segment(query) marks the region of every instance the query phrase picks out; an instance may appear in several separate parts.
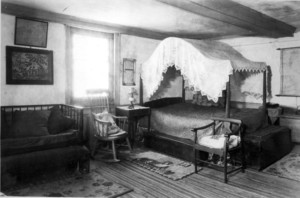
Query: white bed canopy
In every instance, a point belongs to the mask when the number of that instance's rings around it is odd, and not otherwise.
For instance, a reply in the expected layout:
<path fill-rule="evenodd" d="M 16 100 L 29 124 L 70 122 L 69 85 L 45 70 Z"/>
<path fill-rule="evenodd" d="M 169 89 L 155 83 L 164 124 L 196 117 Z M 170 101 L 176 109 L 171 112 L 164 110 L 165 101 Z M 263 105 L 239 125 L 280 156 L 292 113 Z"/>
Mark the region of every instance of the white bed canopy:
<path fill-rule="evenodd" d="M 175 66 L 177 70 L 180 70 L 185 81 L 185 85 L 189 87 L 193 87 L 195 91 L 201 91 L 202 95 L 206 95 L 210 99 L 216 102 L 222 94 L 222 90 L 226 89 L 226 84 L 229 80 L 229 76 L 234 71 L 243 71 L 260 72 L 265 71 L 267 67 L 265 63 L 261 62 L 253 62 L 247 59 L 230 46 L 224 43 L 216 41 L 194 41 L 171 37 L 165 39 L 161 42 L 147 61 L 142 64 L 141 75 L 143 82 L 144 89 L 143 93 L 146 98 L 150 98 L 158 88 L 163 78 L 163 73 L 165 73 L 170 66 Z"/>

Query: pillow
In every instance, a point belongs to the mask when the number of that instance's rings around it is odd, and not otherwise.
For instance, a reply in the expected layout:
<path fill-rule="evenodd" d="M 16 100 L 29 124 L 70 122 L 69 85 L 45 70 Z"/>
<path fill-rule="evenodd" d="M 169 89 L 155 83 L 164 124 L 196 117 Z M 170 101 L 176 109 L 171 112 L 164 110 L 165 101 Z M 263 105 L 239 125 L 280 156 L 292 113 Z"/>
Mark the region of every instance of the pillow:
<path fill-rule="evenodd" d="M 263 111 L 259 109 L 252 110 L 244 111 L 241 116 L 242 117 L 240 117 L 242 121 L 245 126 L 245 132 L 247 133 L 251 133 L 256 131 L 267 126 L 268 125 L 266 117 L 266 113 Z"/>
<path fill-rule="evenodd" d="M 104 121 L 112 123 L 112 125 L 116 125 L 116 124 L 111 114 L 106 111 L 104 111 L 101 113 L 96 114 L 96 117 L 101 120 Z"/>
<path fill-rule="evenodd" d="M 224 148 L 225 141 L 225 137 L 223 133 L 222 135 L 217 135 L 211 136 L 213 135 L 202 137 L 198 142 L 198 144 L 203 146 L 210 147 L 208 148 L 220 149 Z M 231 135 L 229 139 L 229 147 L 230 149 L 235 147 L 239 145 L 240 141 L 240 137 L 235 135 Z"/>
<path fill-rule="evenodd" d="M 104 112 L 96 114 L 96 117 L 102 121 L 110 122 L 112 124 L 109 128 L 108 130 L 108 134 L 115 134 L 123 130 L 119 128 L 116 124 L 112 116 L 112 114 L 111 114 L 106 111 L 104 111 Z"/>
<path fill-rule="evenodd" d="M 63 115 L 58 106 L 56 106 L 52 108 L 51 111 L 48 121 L 47 126 L 48 126 L 48 130 L 50 134 L 57 134 L 65 131 L 72 128 L 75 122 L 75 120 L 67 117 Z"/>
<path fill-rule="evenodd" d="M 15 111 L 13 114 L 12 122 L 11 131 L 10 131 L 12 138 L 20 138 L 27 137 L 42 136 L 47 135 L 49 134 L 47 128 L 47 119 L 48 119 L 47 115 L 48 114 L 43 111 Z"/>
<path fill-rule="evenodd" d="M 207 96 L 204 96 L 200 93 L 202 92 L 195 92 L 197 93 L 193 95 L 193 98 L 192 103 L 195 104 L 202 106 L 214 106 L 225 107 L 225 99 L 224 92 L 222 92 L 222 97 L 219 97 L 218 101 L 216 103 L 213 101 L 208 99 Z"/>

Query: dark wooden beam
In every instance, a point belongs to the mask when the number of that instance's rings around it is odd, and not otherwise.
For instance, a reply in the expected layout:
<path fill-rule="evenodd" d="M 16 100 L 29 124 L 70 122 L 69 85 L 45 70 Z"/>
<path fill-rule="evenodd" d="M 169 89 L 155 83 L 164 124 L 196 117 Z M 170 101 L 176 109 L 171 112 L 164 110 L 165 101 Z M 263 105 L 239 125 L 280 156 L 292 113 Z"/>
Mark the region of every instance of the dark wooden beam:
<path fill-rule="evenodd" d="M 88 28 L 88 29 L 101 31 L 113 33 L 118 33 L 132 35 L 161 40 L 169 36 L 163 33 L 133 27 L 129 27 L 120 25 L 110 24 L 104 22 L 100 22 L 91 20 L 87 20 L 76 17 L 51 12 L 42 10 L 35 9 L 27 7 L 9 3 L 1 2 L 1 12 L 5 14 L 13 15 L 19 17 L 23 17 L 36 19 L 59 23 L 64 24 L 75 27 L 82 28 Z"/>
<path fill-rule="evenodd" d="M 280 21 L 270 17 L 252 9 L 230 0 L 156 0 L 158 1 L 183 10 L 209 18 L 231 25 L 245 29 L 255 33 L 258 36 L 262 36 L 274 38 L 294 36 L 293 35 L 296 29 L 296 28 L 292 26 Z"/>
<path fill-rule="evenodd" d="M 230 104 L 231 96 L 230 81 L 230 77 L 229 75 L 229 79 L 226 85 L 226 101 L 225 114 L 226 118 L 230 118 L 230 107 L 231 109 Z"/>

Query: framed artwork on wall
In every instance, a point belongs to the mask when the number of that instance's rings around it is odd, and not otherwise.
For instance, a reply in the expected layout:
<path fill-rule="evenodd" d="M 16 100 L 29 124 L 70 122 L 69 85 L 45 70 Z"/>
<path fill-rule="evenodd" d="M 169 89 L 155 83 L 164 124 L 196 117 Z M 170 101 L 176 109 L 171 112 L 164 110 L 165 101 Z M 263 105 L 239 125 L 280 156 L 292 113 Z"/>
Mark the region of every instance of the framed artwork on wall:
<path fill-rule="evenodd" d="M 16 84 L 49 85 L 53 84 L 53 51 L 25 48 L 6 46 L 6 84 Z"/>
<path fill-rule="evenodd" d="M 123 76 L 122 74 L 123 81 L 123 85 L 126 86 L 132 86 L 136 85 L 135 80 L 135 67 L 136 61 L 135 59 L 123 58 Z"/>
<path fill-rule="evenodd" d="M 20 18 L 16 17 L 15 30 L 15 45 L 23 45 L 28 46 L 41 47 L 46 48 L 47 46 L 47 41 L 48 23 L 46 22 L 28 19 Z"/>
<path fill-rule="evenodd" d="M 281 73 L 280 95 L 293 96 L 300 96 L 300 47 L 294 47 L 292 48 L 286 48 L 280 49 L 281 51 L 281 66 L 280 75 Z"/>

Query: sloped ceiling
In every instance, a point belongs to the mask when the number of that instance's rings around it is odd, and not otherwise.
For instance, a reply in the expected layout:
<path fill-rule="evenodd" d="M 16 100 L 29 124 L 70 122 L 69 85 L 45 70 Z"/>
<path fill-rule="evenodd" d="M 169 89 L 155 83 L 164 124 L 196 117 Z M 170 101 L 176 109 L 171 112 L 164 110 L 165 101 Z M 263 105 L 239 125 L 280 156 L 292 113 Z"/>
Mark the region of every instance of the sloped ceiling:
<path fill-rule="evenodd" d="M 281 3 L 282 7 L 278 5 L 274 6 L 270 0 L 262 0 L 255 4 L 256 1 L 228 0 L 2 0 L 2 13 L 11 14 L 21 17 L 27 17 L 50 21 L 63 23 L 74 26 L 85 27 L 90 27 L 97 29 L 134 35 L 158 39 L 162 39 L 171 36 L 186 38 L 199 39 L 250 36 L 258 36 L 275 38 L 291 36 L 300 25 L 299 7 L 298 3 Z"/>

